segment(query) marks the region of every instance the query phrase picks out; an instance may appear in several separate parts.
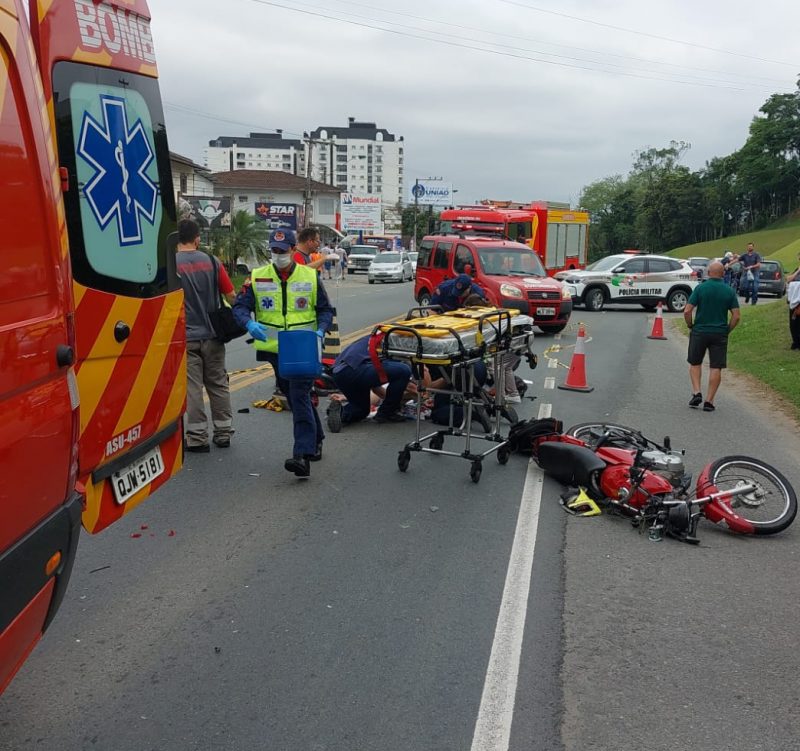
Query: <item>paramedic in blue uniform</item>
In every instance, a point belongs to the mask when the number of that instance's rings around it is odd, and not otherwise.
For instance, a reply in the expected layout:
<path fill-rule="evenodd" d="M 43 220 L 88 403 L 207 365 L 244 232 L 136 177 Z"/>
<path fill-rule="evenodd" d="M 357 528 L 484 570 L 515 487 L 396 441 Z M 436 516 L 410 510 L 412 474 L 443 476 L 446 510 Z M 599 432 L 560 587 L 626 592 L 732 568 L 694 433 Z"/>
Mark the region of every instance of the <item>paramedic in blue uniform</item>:
<path fill-rule="evenodd" d="M 278 385 L 286 397 L 292 411 L 294 431 L 293 456 L 285 461 L 284 468 L 299 477 L 308 477 L 310 472 L 309 462 L 321 459 L 324 434 L 318 414 L 311 401 L 312 379 L 284 379 L 279 371 L 278 352 L 278 331 L 290 329 L 312 329 L 321 339 L 330 328 L 334 312 L 324 287 L 315 269 L 295 263 L 293 256 L 296 243 L 295 234 L 292 230 L 275 230 L 270 233 L 269 243 L 272 256 L 271 263 L 253 270 L 250 279 L 246 280 L 234 303 L 233 312 L 238 323 L 253 337 L 257 360 L 268 362 L 274 370 Z"/>
<path fill-rule="evenodd" d="M 375 415 L 375 421 L 379 423 L 406 421 L 400 410 L 404 393 L 407 388 L 412 374 L 410 366 L 404 363 L 391 360 L 382 360 L 377 365 L 371 356 L 369 347 L 370 339 L 369 334 L 357 340 L 346 347 L 336 359 L 332 369 L 333 377 L 338 387 L 347 400 L 346 405 L 333 399 L 328 410 L 328 423 L 330 427 L 339 423 L 345 425 L 363 420 L 370 414 L 370 394 L 387 383 L 385 396 Z"/>
<path fill-rule="evenodd" d="M 445 281 L 434 290 L 430 304 L 440 306 L 446 312 L 458 309 L 464 306 L 464 302 L 469 295 L 477 295 L 485 301 L 486 297 L 484 290 L 478 285 L 474 283 L 468 274 L 459 274 L 455 279 Z"/>

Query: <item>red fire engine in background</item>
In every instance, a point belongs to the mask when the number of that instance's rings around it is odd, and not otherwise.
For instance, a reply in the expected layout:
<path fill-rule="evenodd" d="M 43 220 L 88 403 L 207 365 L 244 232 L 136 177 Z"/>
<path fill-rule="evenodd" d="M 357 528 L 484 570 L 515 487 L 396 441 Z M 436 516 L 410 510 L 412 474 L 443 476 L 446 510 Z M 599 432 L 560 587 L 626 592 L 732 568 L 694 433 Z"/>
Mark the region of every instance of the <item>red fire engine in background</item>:
<path fill-rule="evenodd" d="M 588 212 L 553 206 L 545 202 L 522 204 L 505 201 L 486 201 L 474 206 L 462 206 L 445 210 L 440 213 L 440 233 L 470 233 L 480 235 L 495 235 L 526 244 L 538 253 L 550 277 L 560 271 L 585 268 L 587 259 L 589 218 Z"/>

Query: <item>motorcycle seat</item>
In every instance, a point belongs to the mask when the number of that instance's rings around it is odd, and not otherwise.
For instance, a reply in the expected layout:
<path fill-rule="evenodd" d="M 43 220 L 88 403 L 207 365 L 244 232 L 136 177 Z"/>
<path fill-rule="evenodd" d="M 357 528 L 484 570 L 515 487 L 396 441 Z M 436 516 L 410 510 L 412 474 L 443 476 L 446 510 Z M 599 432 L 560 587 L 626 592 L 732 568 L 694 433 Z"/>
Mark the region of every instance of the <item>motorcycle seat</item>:
<path fill-rule="evenodd" d="M 570 486 L 589 487 L 592 474 L 606 467 L 606 463 L 587 447 L 552 441 L 547 441 L 538 446 L 537 461 L 540 467 L 547 473 L 563 484 Z"/>

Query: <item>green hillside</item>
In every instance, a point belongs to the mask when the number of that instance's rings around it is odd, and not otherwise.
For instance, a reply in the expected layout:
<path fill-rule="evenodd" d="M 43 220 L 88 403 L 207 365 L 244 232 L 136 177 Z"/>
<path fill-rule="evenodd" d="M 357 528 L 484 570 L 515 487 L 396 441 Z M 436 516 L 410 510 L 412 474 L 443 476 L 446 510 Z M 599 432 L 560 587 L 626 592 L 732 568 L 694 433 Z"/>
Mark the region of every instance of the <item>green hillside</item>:
<path fill-rule="evenodd" d="M 790 272 L 798 267 L 798 256 L 800 253 L 800 237 L 770 256 L 773 259 L 778 261 L 783 265 L 784 269 Z"/>
<path fill-rule="evenodd" d="M 694 256 L 711 258 L 720 257 L 728 250 L 738 253 L 745 252 L 747 242 L 753 242 L 758 252 L 765 256 L 771 256 L 780 252 L 779 258 L 784 264 L 793 268 L 796 257 L 796 251 L 789 251 L 786 258 L 784 258 L 787 246 L 800 242 L 800 219 L 795 219 L 780 222 L 772 228 L 746 233 L 717 240 L 689 245 L 673 249 L 667 255 L 682 258 L 686 258 Z"/>

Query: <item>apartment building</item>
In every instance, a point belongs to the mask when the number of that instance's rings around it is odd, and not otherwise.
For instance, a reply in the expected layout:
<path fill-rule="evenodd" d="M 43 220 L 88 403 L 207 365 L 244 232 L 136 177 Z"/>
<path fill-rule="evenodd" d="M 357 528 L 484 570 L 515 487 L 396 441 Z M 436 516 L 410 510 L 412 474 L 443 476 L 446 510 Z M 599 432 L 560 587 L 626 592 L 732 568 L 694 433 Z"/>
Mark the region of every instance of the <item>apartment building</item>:
<path fill-rule="evenodd" d="M 404 200 L 404 139 L 395 135 L 371 122 L 363 122 L 349 116 L 347 126 L 321 126 L 311 132 L 312 145 L 311 166 L 312 177 L 324 183 L 331 183 L 348 192 L 381 195 L 387 232 L 399 228 L 399 204 Z"/>
<path fill-rule="evenodd" d="M 239 170 L 265 170 L 285 172 L 296 175 L 305 175 L 305 147 L 303 141 L 299 139 L 284 138 L 282 129 L 273 133 L 263 133 L 251 132 L 248 137 L 222 136 L 210 141 L 208 147 L 204 149 L 204 166 L 212 172 L 219 172 Z"/>

